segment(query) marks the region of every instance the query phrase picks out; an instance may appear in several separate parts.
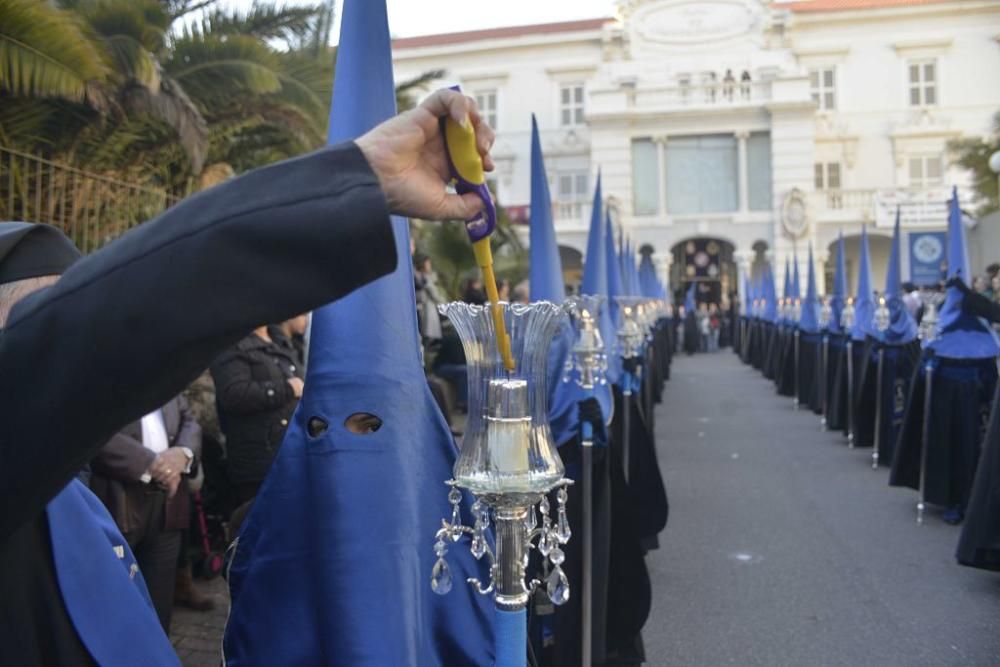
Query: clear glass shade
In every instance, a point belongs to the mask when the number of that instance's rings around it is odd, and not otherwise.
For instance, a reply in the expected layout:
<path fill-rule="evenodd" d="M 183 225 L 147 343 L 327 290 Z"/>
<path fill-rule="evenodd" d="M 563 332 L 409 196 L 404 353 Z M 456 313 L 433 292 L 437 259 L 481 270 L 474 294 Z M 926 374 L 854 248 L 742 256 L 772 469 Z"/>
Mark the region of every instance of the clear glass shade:
<path fill-rule="evenodd" d="M 516 367 L 512 372 L 505 368 L 497 348 L 495 328 L 490 307 L 455 302 L 439 306 L 440 313 L 450 320 L 462 342 L 467 362 L 469 399 L 468 418 L 459 458 L 454 467 L 454 478 L 458 485 L 478 495 L 497 495 L 519 493 L 542 493 L 551 489 L 563 478 L 564 467 L 553 442 L 547 416 L 547 372 L 548 354 L 553 337 L 565 322 L 566 314 L 562 307 L 549 302 L 538 302 L 526 305 L 500 303 Z"/>

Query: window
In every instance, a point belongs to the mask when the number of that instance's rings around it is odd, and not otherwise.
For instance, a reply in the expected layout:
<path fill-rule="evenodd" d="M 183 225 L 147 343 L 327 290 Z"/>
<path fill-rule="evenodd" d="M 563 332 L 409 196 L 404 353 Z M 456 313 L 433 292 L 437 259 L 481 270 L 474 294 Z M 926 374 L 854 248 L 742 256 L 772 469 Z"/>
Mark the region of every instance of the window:
<path fill-rule="evenodd" d="M 813 101 L 817 104 L 819 110 L 831 110 L 836 108 L 835 77 L 835 68 L 829 68 L 814 69 L 809 71 L 810 81 L 810 89 Z"/>
<path fill-rule="evenodd" d="M 659 187 L 660 183 L 657 146 L 651 139 L 637 139 L 632 142 L 632 165 L 633 199 L 634 214 L 638 216 L 647 215 L 654 215 L 659 213 Z"/>
<path fill-rule="evenodd" d="M 841 189 L 841 172 L 839 163 L 832 162 L 828 163 L 818 163 L 814 164 L 815 182 L 814 182 L 816 190 L 837 190 Z"/>
<path fill-rule="evenodd" d="M 936 61 L 916 61 L 908 63 L 909 106 L 922 106 L 935 105 L 937 101 L 937 92 Z"/>
<path fill-rule="evenodd" d="M 474 97 L 482 118 L 494 130 L 498 130 L 497 117 L 497 93 L 496 89 L 476 91 Z"/>
<path fill-rule="evenodd" d="M 942 184 L 943 180 L 942 160 L 940 156 L 915 156 L 908 159 L 909 181 L 910 186 L 915 188 L 937 186 Z"/>
<path fill-rule="evenodd" d="M 843 208 L 843 196 L 841 192 L 841 171 L 840 164 L 835 162 L 817 163 L 814 166 L 814 184 L 817 191 L 827 191 L 826 198 L 828 209 L 839 210 Z"/>
<path fill-rule="evenodd" d="M 558 212 L 557 217 L 561 219 L 570 218 L 579 218 L 583 211 L 583 205 L 588 199 L 588 173 L 585 171 L 561 172 L 557 179 L 557 200 Z"/>
<path fill-rule="evenodd" d="M 584 124 L 584 86 L 580 84 L 561 85 L 560 92 L 560 122 L 561 126 L 576 126 Z"/>
<path fill-rule="evenodd" d="M 747 167 L 748 209 L 752 211 L 769 211 L 772 207 L 772 175 L 770 134 L 766 132 L 760 133 L 751 133 L 747 140 Z"/>
<path fill-rule="evenodd" d="M 669 137 L 666 148 L 666 194 L 668 211 L 672 214 L 682 215 L 703 213 L 734 212 L 738 209 L 738 156 L 737 141 L 734 135 L 700 135 L 702 136 Z"/>

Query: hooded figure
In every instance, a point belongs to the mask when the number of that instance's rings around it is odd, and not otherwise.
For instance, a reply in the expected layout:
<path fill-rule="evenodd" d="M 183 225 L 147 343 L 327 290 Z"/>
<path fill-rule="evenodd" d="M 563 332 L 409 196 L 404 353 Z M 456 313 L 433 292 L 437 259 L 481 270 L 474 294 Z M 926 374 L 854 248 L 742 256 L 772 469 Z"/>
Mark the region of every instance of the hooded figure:
<path fill-rule="evenodd" d="M 696 282 L 692 281 L 685 296 L 684 343 L 685 352 L 690 356 L 699 350 L 700 333 L 697 320 L 697 306 L 695 298 Z"/>
<path fill-rule="evenodd" d="M 816 414 L 822 414 L 820 379 L 820 372 L 822 361 L 822 333 L 819 319 L 820 305 L 817 289 L 812 245 L 810 243 L 808 253 L 807 286 L 806 295 L 802 301 L 800 318 L 798 323 L 799 331 L 799 361 L 797 365 L 798 381 L 798 401 L 800 405 L 807 406 Z"/>
<path fill-rule="evenodd" d="M 795 395 L 796 379 L 795 334 L 799 326 L 799 322 L 789 315 L 785 329 L 776 381 L 778 395 L 791 397 Z M 801 305 L 801 297 L 798 262 L 797 257 L 793 255 L 792 266 L 791 292 L 785 294 L 786 306 L 791 313 L 796 304 Z"/>
<path fill-rule="evenodd" d="M 784 300 L 791 292 L 791 272 L 789 260 L 786 258 L 782 296 L 782 302 L 775 304 L 776 314 L 774 329 L 769 342 L 763 372 L 765 377 L 777 383 L 778 374 L 781 363 L 784 342 L 788 325 L 784 304 Z"/>
<path fill-rule="evenodd" d="M 162 628 L 133 553 L 106 508 L 80 479 L 74 479 L 47 503 L 43 514 L 0 543 L 5 572 L 14 575 L 9 585 L 3 581 L 4 605 L 16 611 L 14 616 L 5 615 L 3 645 L 28 663 L 40 664 L 52 659 L 62 664 L 122 664 L 134 659 L 146 664 L 175 665 L 180 664 Z M 59 229 L 48 225 L 18 222 L 0 222 L 0 288 L 9 287 L 0 306 L 0 331 L 12 301 L 53 282 L 82 255 Z M 43 629 L 49 649 L 48 657 L 32 653 L 35 634 Z M 44 622 L 35 619 L 32 609 L 44 609 Z"/>
<path fill-rule="evenodd" d="M 861 382 L 856 411 L 855 447 L 873 447 L 878 444 L 877 456 L 873 456 L 874 464 L 891 465 L 896 441 L 903 419 L 911 378 L 920 356 L 920 346 L 917 340 L 917 324 L 902 301 L 900 213 L 898 209 L 886 276 L 885 291 L 881 297 L 889 311 L 888 328 L 877 335 L 870 343 L 860 371 Z"/>
<path fill-rule="evenodd" d="M 421 360 L 414 301 L 407 220 L 392 218 L 398 264 L 395 272 L 313 313 L 309 362 L 304 393 L 278 454 L 235 543 L 228 577 L 232 603 L 223 646 L 227 665 L 349 664 L 354 665 L 422 665 L 491 664 L 494 656 L 493 601 L 465 584 L 467 577 L 487 577 L 486 565 L 476 561 L 462 543 L 447 554 L 455 585 L 446 597 L 433 593 L 431 586 L 434 535 L 450 512 L 446 485 L 458 454 L 454 439 L 428 388 Z M 385 2 L 377 0 L 354 0 L 345 2 L 328 141 L 332 143 L 356 137 L 396 111 Z M 470 525 L 466 496 L 464 523 Z"/>
<path fill-rule="evenodd" d="M 825 414 L 827 430 L 841 430 L 845 427 L 846 419 L 846 340 L 847 334 L 841 322 L 846 302 L 847 289 L 846 264 L 842 231 L 838 238 L 833 291 L 830 298 L 831 318 L 827 328 L 829 335 L 826 378 L 827 382 L 826 409 Z"/>
<path fill-rule="evenodd" d="M 996 335 L 987 323 L 963 307 L 966 297 L 963 289 L 950 285 L 938 319 L 938 335 L 926 343 L 923 356 L 910 393 L 893 463 L 889 484 L 919 489 L 925 502 L 946 507 L 944 519 L 952 523 L 961 522 L 971 494 L 992 399 L 997 382 L 996 357 L 1000 351 Z M 957 192 L 954 188 L 949 205 L 948 236 L 948 277 L 950 281 L 960 280 L 967 285 L 970 278 L 965 232 Z M 921 461 L 926 460 L 925 488 L 920 489 Z"/>

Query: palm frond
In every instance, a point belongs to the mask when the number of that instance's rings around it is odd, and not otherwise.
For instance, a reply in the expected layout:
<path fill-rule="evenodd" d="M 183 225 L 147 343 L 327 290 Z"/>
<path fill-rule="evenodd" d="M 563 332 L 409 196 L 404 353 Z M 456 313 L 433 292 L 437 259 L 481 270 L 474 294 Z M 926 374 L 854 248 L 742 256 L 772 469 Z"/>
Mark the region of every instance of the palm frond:
<path fill-rule="evenodd" d="M 261 42 L 248 36 L 206 37 L 190 34 L 176 41 L 170 59 L 164 63 L 164 70 L 182 84 L 192 98 L 207 106 L 220 100 L 227 101 L 244 94 L 269 94 L 281 90 L 281 82 L 276 67 L 276 56 Z"/>
<path fill-rule="evenodd" d="M 397 107 L 400 112 L 413 108 L 416 104 L 416 97 L 418 93 L 426 90 L 431 83 L 444 77 L 446 71 L 441 69 L 427 71 L 411 79 L 405 81 L 396 85 L 395 91 L 397 103 Z"/>
<path fill-rule="evenodd" d="M 127 89 L 124 96 L 126 108 L 133 112 L 149 115 L 165 124 L 174 131 L 180 144 L 190 161 L 192 173 L 197 174 L 202 170 L 208 149 L 208 129 L 206 120 L 178 83 L 169 77 L 164 77 L 157 91 L 141 86 L 133 86 Z"/>
<path fill-rule="evenodd" d="M 99 83 L 109 74 L 100 50 L 89 38 L 83 24 L 77 16 L 47 3 L 30 0 L 0 0 L 0 89 L 14 95 L 30 97 L 59 97 L 79 102 L 98 101 L 100 96 Z"/>
<path fill-rule="evenodd" d="M 195 28 L 201 34 L 206 36 L 239 35 L 251 36 L 267 40 L 273 39 L 286 40 L 303 37 L 311 31 L 318 15 L 319 8 L 315 6 L 299 6 L 285 7 L 268 4 L 255 3 L 246 11 L 216 8 L 207 13 Z"/>

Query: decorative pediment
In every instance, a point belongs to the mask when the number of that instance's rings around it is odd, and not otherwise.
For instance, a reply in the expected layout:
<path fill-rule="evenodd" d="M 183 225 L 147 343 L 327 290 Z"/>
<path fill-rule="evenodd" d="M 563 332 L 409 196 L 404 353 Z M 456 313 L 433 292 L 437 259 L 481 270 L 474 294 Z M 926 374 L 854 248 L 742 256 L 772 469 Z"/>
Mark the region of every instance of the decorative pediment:
<path fill-rule="evenodd" d="M 653 46 L 678 47 L 715 43 L 735 39 L 751 33 L 760 33 L 764 20 L 764 13 L 760 4 L 751 0 L 648 0 L 622 3 L 621 10 L 633 36 L 633 41 Z"/>

